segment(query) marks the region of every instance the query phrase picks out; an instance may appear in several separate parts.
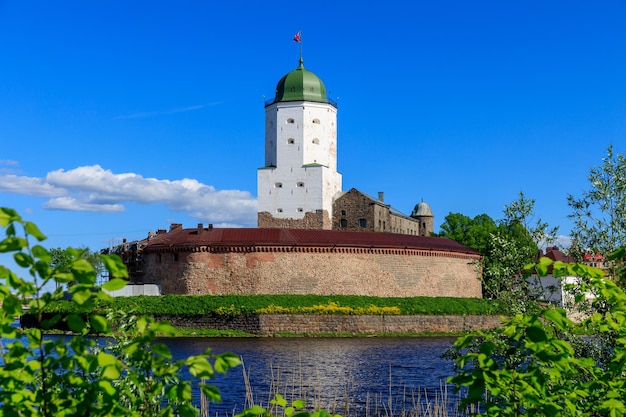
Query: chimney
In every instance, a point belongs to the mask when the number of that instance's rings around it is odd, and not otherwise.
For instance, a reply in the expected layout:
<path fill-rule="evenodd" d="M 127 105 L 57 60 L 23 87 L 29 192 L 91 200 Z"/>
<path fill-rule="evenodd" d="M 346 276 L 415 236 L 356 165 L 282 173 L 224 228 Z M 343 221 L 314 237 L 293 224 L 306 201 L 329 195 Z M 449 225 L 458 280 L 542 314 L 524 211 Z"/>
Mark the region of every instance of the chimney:
<path fill-rule="evenodd" d="M 157 231 L 157 235 L 161 235 L 167 233 L 167 230 L 165 229 L 158 229 Z"/>
<path fill-rule="evenodd" d="M 213 230 L 213 224 L 208 224 L 208 230 L 211 231 Z"/>
<path fill-rule="evenodd" d="M 202 223 L 198 223 L 197 228 L 197 234 L 200 235 L 204 232 L 203 224 Z"/>
<path fill-rule="evenodd" d="M 384 203 L 384 192 L 380 191 L 378 193 L 378 200 L 383 203 Z"/>
<path fill-rule="evenodd" d="M 170 232 L 174 231 L 175 230 L 182 229 L 182 224 L 176 223 L 172 223 L 170 226 Z"/>

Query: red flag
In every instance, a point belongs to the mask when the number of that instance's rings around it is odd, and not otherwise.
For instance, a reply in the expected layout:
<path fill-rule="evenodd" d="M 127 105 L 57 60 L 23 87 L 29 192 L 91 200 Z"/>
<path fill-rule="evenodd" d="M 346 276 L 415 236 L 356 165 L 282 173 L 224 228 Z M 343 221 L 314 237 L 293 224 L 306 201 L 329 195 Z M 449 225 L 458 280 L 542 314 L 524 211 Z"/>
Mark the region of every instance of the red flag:
<path fill-rule="evenodd" d="M 293 39 L 294 42 L 301 42 L 301 31 L 298 31 L 295 35 Z"/>

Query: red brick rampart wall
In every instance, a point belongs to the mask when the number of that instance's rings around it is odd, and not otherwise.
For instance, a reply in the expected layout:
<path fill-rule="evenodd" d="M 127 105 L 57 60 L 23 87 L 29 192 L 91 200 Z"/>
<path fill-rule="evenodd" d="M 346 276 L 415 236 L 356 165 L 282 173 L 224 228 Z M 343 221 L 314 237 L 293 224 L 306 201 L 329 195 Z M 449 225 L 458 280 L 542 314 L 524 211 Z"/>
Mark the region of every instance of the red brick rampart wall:
<path fill-rule="evenodd" d="M 426 296 L 481 297 L 481 287 L 476 268 L 477 256 L 458 253 L 421 250 L 344 247 L 339 248 L 234 246 L 221 248 L 209 247 L 182 247 L 162 249 L 158 252 L 144 253 L 145 282 L 160 284 L 163 294 L 299 294 L 388 296 L 395 297 Z"/>

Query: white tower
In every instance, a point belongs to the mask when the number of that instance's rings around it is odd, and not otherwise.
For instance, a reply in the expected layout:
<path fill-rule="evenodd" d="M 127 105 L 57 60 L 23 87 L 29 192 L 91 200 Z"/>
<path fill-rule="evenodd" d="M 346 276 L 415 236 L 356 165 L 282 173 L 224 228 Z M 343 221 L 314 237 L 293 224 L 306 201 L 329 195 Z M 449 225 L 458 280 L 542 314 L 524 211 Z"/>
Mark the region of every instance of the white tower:
<path fill-rule="evenodd" d="M 332 206 L 334 196 L 341 191 L 341 175 L 337 170 L 337 106 L 327 98 L 324 84 L 315 74 L 304 69 L 302 58 L 299 67 L 282 77 L 276 86 L 276 97 L 265 105 L 265 166 L 258 169 L 258 227 L 332 229 Z"/>

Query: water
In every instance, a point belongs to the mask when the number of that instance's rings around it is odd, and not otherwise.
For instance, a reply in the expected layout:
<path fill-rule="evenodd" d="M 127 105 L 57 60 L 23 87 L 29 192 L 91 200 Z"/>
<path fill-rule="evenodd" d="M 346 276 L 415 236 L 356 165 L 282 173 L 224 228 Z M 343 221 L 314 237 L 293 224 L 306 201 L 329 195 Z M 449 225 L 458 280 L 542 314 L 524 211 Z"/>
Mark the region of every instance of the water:
<path fill-rule="evenodd" d="M 210 405 L 211 415 L 230 415 L 241 411 L 245 405 L 246 389 L 245 371 L 254 402 L 266 406 L 276 391 L 290 399 L 303 399 L 310 405 L 342 414 L 357 414 L 364 415 L 366 409 L 385 406 L 399 409 L 414 408 L 419 393 L 422 397 L 421 402 L 433 402 L 441 395 L 445 379 L 453 373 L 453 364 L 448 360 L 441 358 L 441 354 L 453 344 L 454 338 L 446 337 L 404 337 L 400 338 L 180 338 L 164 340 L 176 358 L 181 358 L 202 353 L 209 346 L 214 353 L 233 352 L 242 358 L 244 366 L 233 369 L 227 375 L 218 377 L 210 382 L 220 389 L 223 399 L 222 403 Z M 450 402 L 455 401 L 449 388 Z M 345 408 L 346 403 L 350 404 L 350 413 Z"/>

